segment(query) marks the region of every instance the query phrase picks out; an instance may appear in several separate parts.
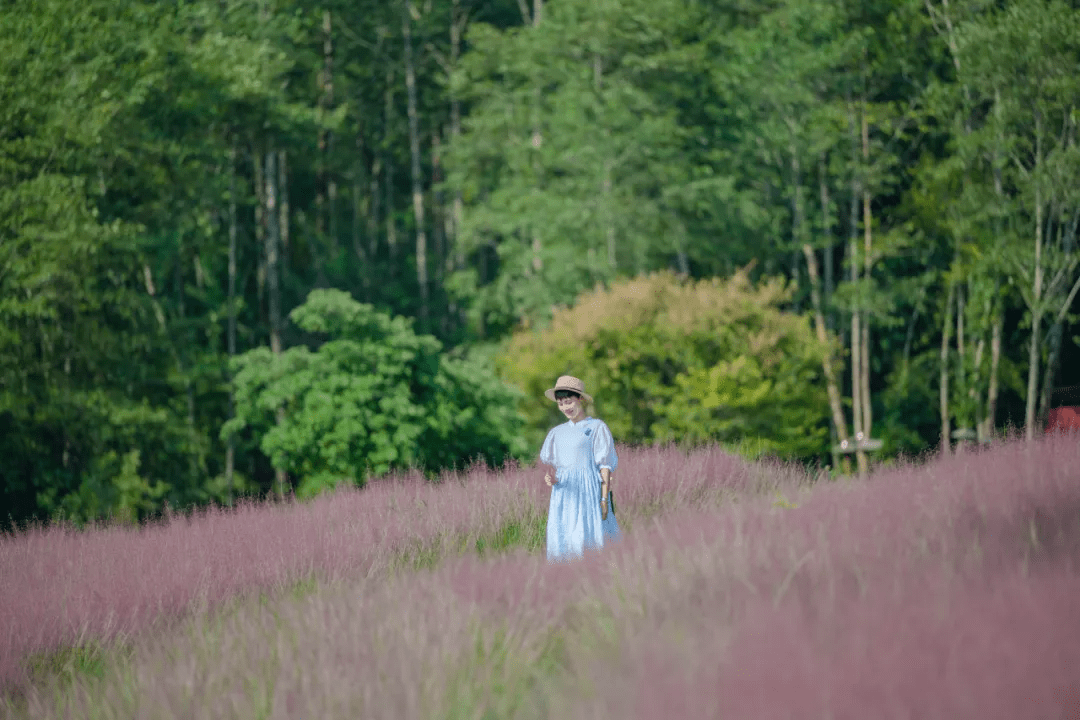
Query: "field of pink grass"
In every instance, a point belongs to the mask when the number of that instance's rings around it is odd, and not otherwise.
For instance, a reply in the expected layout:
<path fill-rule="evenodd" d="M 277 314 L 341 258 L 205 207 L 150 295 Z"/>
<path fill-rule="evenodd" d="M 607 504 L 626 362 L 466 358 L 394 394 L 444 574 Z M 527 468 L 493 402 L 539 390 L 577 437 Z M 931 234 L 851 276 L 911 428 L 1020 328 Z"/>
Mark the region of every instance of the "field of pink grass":
<path fill-rule="evenodd" d="M 453 556 L 432 570 L 334 583 L 301 598 L 284 596 L 230 614 L 196 613 L 184 626 L 141 638 L 130 656 L 113 662 L 100 678 L 81 678 L 72 685 L 33 688 L 24 711 L 27 717 L 284 718 L 660 718 L 1080 718 L 1080 442 L 1074 437 L 1005 444 L 980 452 L 877 473 L 867 480 L 785 489 L 783 501 L 757 495 L 716 506 L 684 500 L 635 525 L 621 542 L 569 565 L 548 565 L 541 554 L 518 551 L 495 557 Z M 629 495 L 629 472 L 619 487 Z"/>
<path fill-rule="evenodd" d="M 337 581 L 381 575 L 406 553 L 441 543 L 466 545 L 509 524 L 546 514 L 546 491 L 540 470 L 509 468 L 497 473 L 478 466 L 434 485 L 415 475 L 375 481 L 363 490 L 351 488 L 304 503 L 250 503 L 228 511 L 216 509 L 139 528 L 114 527 L 81 531 L 53 527 L 0 538 L 0 688 L 20 687 L 27 680 L 26 659 L 64 647 L 131 637 L 153 626 L 217 607 L 236 596 L 253 592 L 276 591 L 303 580 Z M 770 473 L 714 448 L 684 454 L 673 448 L 621 449 L 625 471 L 618 473 L 618 504 L 629 519 L 670 506 L 682 506 L 716 494 L 755 491 L 798 480 L 798 472 Z"/>

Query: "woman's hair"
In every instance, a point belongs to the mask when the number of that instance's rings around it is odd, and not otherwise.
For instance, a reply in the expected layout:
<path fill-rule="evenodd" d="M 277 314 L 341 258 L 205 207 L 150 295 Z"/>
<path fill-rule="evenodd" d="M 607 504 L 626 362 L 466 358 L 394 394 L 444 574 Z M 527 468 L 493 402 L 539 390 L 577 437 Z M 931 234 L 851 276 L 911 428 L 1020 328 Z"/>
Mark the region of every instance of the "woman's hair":
<path fill-rule="evenodd" d="M 555 391 L 555 396 L 556 400 L 573 397 L 581 398 L 580 394 L 571 390 L 560 389 Z"/>

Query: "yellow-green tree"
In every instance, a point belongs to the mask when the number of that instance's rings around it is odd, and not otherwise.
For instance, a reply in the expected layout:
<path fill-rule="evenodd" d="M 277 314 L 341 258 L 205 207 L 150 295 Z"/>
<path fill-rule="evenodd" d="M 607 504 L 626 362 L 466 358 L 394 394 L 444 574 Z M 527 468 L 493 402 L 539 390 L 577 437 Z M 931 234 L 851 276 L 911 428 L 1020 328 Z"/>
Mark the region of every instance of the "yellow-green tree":
<path fill-rule="evenodd" d="M 548 327 L 519 331 L 508 342 L 496 362 L 501 377 L 525 391 L 522 410 L 537 443 L 546 429 L 560 420 L 556 408 L 541 395 L 561 373 L 581 376 L 595 399 L 592 412 L 605 420 L 618 440 L 629 443 L 717 441 L 753 454 L 769 453 L 787 457 L 809 457 L 825 451 L 828 435 L 826 394 L 820 368 L 824 348 L 814 336 L 807 318 L 781 309 L 791 292 L 781 279 L 768 279 L 754 284 L 744 270 L 729 278 L 689 282 L 667 271 L 620 282 L 580 295 L 572 309 L 557 310 Z"/>

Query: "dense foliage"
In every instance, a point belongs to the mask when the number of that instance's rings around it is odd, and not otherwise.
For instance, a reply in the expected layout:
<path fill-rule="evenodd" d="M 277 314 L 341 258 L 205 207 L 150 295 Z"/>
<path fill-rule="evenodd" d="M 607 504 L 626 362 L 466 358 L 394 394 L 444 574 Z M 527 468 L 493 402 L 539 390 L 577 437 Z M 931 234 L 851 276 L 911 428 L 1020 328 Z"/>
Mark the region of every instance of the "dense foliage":
<path fill-rule="evenodd" d="M 493 465 L 509 455 L 523 456 L 526 451 L 519 438 L 519 419 L 512 409 L 517 397 L 480 364 L 443 355 L 440 342 L 429 336 L 417 336 L 403 317 L 392 318 L 338 290 L 317 290 L 290 314 L 299 329 L 325 338 L 314 352 L 300 344 L 277 356 L 264 347 L 252 349 L 234 360 L 237 416 L 223 427 L 223 435 L 248 429 L 261 439 L 260 447 L 276 467 L 302 479 L 296 491 L 301 498 L 342 482 L 364 482 L 369 476 L 416 467 L 435 470 L 477 458 Z M 275 425 L 275 413 L 280 406 L 284 411 Z"/>
<path fill-rule="evenodd" d="M 753 353 L 724 350 L 738 381 L 717 391 L 716 352 L 650 383 L 679 412 L 677 420 L 638 418 L 626 425 L 627 438 L 768 438 L 768 450 L 828 461 L 831 442 L 861 433 L 884 440 L 884 455 L 989 439 L 1010 423 L 1036 434 L 1059 386 L 1079 385 L 1080 226 L 1080 11 L 1073 0 L 915 0 L 734 2 L 674 0 L 189 0 L 185 2 L 14 0 L 0 17 L 0 459 L 0 518 L 147 516 L 163 508 L 229 501 L 233 494 L 321 487 L 326 479 L 413 460 L 434 470 L 479 454 L 495 463 L 512 444 L 449 416 L 421 432 L 402 403 L 383 432 L 404 442 L 392 460 L 382 440 L 367 446 L 348 422 L 325 439 L 278 404 L 268 418 L 240 415 L 243 386 L 235 383 L 230 358 L 254 351 L 266 369 L 300 358 L 345 368 L 289 317 L 316 290 L 335 289 L 370 307 L 369 316 L 412 318 L 418 358 L 435 345 L 457 358 L 498 355 L 517 329 L 543 327 L 585 293 L 664 269 L 709 282 L 753 263 L 753 283 L 783 277 L 792 292 L 780 310 L 809 315 L 818 347 L 837 343 L 848 351 L 789 381 L 826 388 L 828 435 L 784 435 L 820 422 L 822 398 L 760 383 Z M 493 406 L 503 401 L 487 370 L 470 369 L 480 386 L 460 386 Z M 782 350 L 803 373 L 815 351 L 793 345 Z M 479 410 L 474 422 L 514 426 L 496 410 Z M 330 388 L 313 382 L 289 398 Z M 221 432 L 234 416 L 246 431 Z M 324 428 L 338 417 L 318 411 Z"/>
<path fill-rule="evenodd" d="M 695 443 L 718 441 L 756 453 L 766 452 L 788 457 L 815 456 L 828 438 L 827 412 L 820 357 L 829 349 L 819 346 L 805 318 L 780 310 L 791 293 L 780 280 L 752 287 L 744 270 L 729 280 L 682 281 L 669 271 L 584 293 L 573 308 L 556 311 L 552 322 L 541 331 L 522 331 L 511 338 L 504 355 L 498 358 L 500 374 L 525 391 L 521 409 L 535 431 L 535 441 L 558 417 L 552 405 L 535 402 L 552 383 L 552 376 L 575 371 L 595 397 L 595 412 L 609 424 L 615 437 L 634 443 L 681 441 Z"/>

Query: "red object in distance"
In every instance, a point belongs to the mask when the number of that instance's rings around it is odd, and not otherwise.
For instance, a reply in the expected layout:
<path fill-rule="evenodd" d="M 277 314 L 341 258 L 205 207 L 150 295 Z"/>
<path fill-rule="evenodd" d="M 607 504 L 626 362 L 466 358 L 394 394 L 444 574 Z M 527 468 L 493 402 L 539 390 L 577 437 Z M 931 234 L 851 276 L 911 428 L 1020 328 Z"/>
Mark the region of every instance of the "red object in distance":
<path fill-rule="evenodd" d="M 1073 431 L 1080 431 L 1080 406 L 1065 406 L 1051 409 L 1049 412 L 1048 421 L 1046 432 L 1048 434 L 1060 431 L 1064 432 Z"/>

